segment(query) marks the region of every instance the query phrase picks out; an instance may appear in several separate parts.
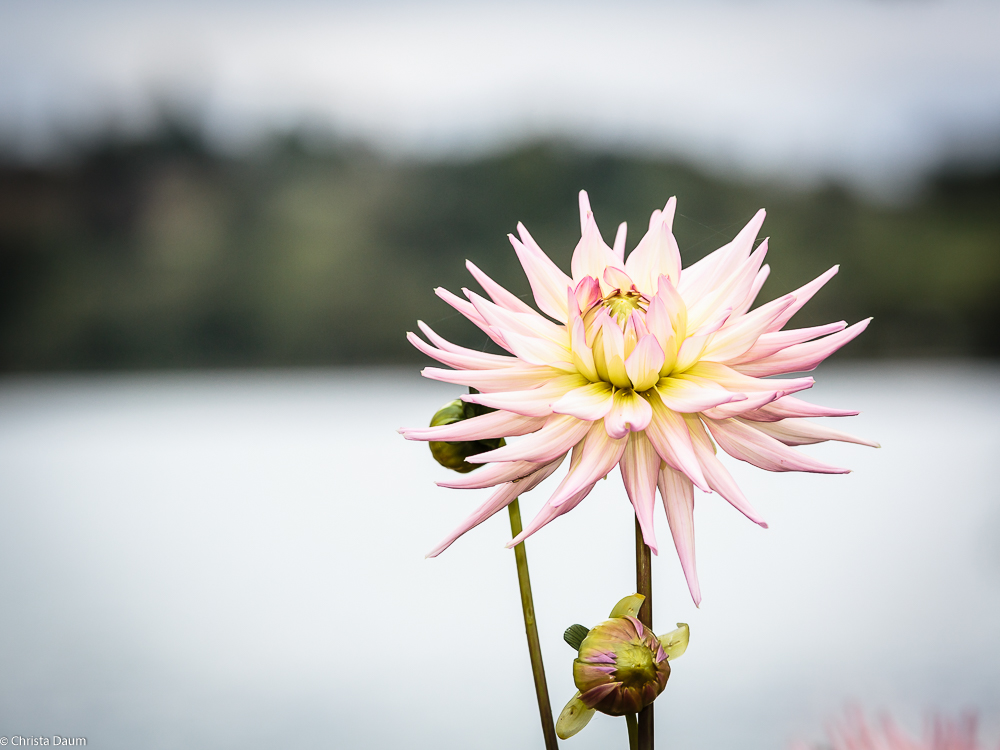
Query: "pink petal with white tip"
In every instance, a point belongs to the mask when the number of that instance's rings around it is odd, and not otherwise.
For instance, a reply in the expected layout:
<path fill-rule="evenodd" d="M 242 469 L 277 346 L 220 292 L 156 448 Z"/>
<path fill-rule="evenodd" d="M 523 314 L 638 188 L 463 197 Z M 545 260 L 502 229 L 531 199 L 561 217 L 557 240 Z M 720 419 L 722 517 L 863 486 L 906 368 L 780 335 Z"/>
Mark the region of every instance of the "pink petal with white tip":
<path fill-rule="evenodd" d="M 655 536 L 653 516 L 657 481 L 661 464 L 661 458 L 643 433 L 635 432 L 629 435 L 628 441 L 619 466 L 625 488 L 636 514 L 646 544 L 655 554 L 659 553 Z"/>
<path fill-rule="evenodd" d="M 537 315 L 536 311 L 516 296 L 497 283 L 470 261 L 466 259 L 466 266 L 469 271 L 492 300 L 496 304 L 510 311 Z"/>
<path fill-rule="evenodd" d="M 654 335 L 646 334 L 640 340 L 625 362 L 625 369 L 634 389 L 638 391 L 644 391 L 656 384 L 660 377 L 659 373 L 664 361 L 664 353 Z"/>
<path fill-rule="evenodd" d="M 850 473 L 848 469 L 834 467 L 799 453 L 747 423 L 732 419 L 717 421 L 707 419 L 707 426 L 718 443 L 729 455 L 763 469 L 775 472 L 800 471 L 817 473 L 838 474 Z"/>
<path fill-rule="evenodd" d="M 625 265 L 626 271 L 635 282 L 637 289 L 649 297 L 657 293 L 657 281 L 660 275 L 664 275 L 674 281 L 679 279 L 681 272 L 681 262 L 679 248 L 667 224 L 662 222 L 655 226 L 652 226 L 629 256 Z"/>
<path fill-rule="evenodd" d="M 833 417 L 858 416 L 859 412 L 855 410 L 845 410 L 815 405 L 787 395 L 752 412 L 745 413 L 740 416 L 754 421 L 773 422 L 788 418 Z"/>
<path fill-rule="evenodd" d="M 551 322 L 533 310 L 526 313 L 507 310 L 487 300 L 480 295 L 467 289 L 463 288 L 463 292 L 469 299 L 483 319 L 493 327 L 501 329 L 504 333 L 511 331 L 523 336 L 542 338 L 560 345 L 566 345 L 568 341 L 566 328 Z"/>
<path fill-rule="evenodd" d="M 547 502 L 550 506 L 557 507 L 608 474 L 621 459 L 627 443 L 627 438 L 614 439 L 607 434 L 602 423 L 596 422 L 589 425 L 589 429 L 579 448 L 574 454 L 569 471 L 559 486 Z"/>
<path fill-rule="evenodd" d="M 552 414 L 552 405 L 570 391 L 590 382 L 578 375 L 563 375 L 548 381 L 539 387 L 526 390 L 519 390 L 461 395 L 462 400 L 512 412 L 526 416 L 542 417 Z"/>
<path fill-rule="evenodd" d="M 754 428 L 786 445 L 793 446 L 808 445 L 828 441 L 834 441 L 858 444 L 876 448 L 881 447 L 879 443 L 854 436 L 853 435 L 800 419 L 786 419 L 778 422 L 751 422 Z"/>
<path fill-rule="evenodd" d="M 661 467 L 658 477 L 658 486 L 663 503 L 672 537 L 689 590 L 695 605 L 699 606 L 702 598 L 696 568 L 694 527 L 693 518 L 694 500 L 692 483 L 687 477 L 665 464 Z"/>
<path fill-rule="evenodd" d="M 522 478 L 536 471 L 542 464 L 525 461 L 517 461 L 513 462 L 502 462 L 485 466 L 470 473 L 458 475 L 435 483 L 440 487 L 456 489 L 480 489 L 494 486 Z"/>
<path fill-rule="evenodd" d="M 589 433 L 591 424 L 566 415 L 553 415 L 543 428 L 519 440 L 496 449 L 468 457 L 468 463 L 481 463 L 515 461 L 527 461 L 535 463 L 545 463 L 567 452 Z"/>
<path fill-rule="evenodd" d="M 601 382 L 595 382 L 580 387 L 571 391 L 554 403 L 552 408 L 555 413 L 570 415 L 582 420 L 593 421 L 604 418 L 610 411 L 613 405 L 613 388 L 609 383 Z"/>
<path fill-rule="evenodd" d="M 557 369 L 545 366 L 533 367 L 507 368 L 495 370 L 448 370 L 432 367 L 425 368 L 420 372 L 425 378 L 472 387 L 484 392 L 494 392 L 538 388 L 558 378 L 571 376 Z"/>
<path fill-rule="evenodd" d="M 511 483 L 503 485 L 482 505 L 468 517 L 441 543 L 430 552 L 427 557 L 435 557 L 449 547 L 455 540 L 499 511 L 506 507 L 516 498 L 534 488 L 555 471 L 564 459 L 560 458 L 541 468 L 533 474 Z"/>
<path fill-rule="evenodd" d="M 629 433 L 644 430 L 652 418 L 652 409 L 649 403 L 644 397 L 632 390 L 615 390 L 612 409 L 604 419 L 604 424 L 608 435 L 615 439 L 624 437 Z"/>
<path fill-rule="evenodd" d="M 741 317 L 734 322 L 729 323 L 715 334 L 703 353 L 703 359 L 710 361 L 723 362 L 736 358 L 750 350 L 764 333 L 775 318 L 794 302 L 794 297 L 789 295 L 784 300 L 784 306 L 777 306 L 772 310 L 761 313 L 755 311 Z"/>
<path fill-rule="evenodd" d="M 556 507 L 546 502 L 526 528 L 506 545 L 508 549 L 514 547 L 560 516 L 574 509 L 593 489 L 595 482 L 574 495 Z"/>
<path fill-rule="evenodd" d="M 493 368 L 505 367 L 509 366 L 513 367 L 522 365 L 516 357 L 492 354 L 455 345 L 440 336 L 422 321 L 417 320 L 417 324 L 420 329 L 434 345 L 443 351 L 475 357 L 491 363 Z"/>
<path fill-rule="evenodd" d="M 546 418 L 529 417 L 502 411 L 495 411 L 450 424 L 423 428 L 404 428 L 399 431 L 407 440 L 432 441 L 471 441 L 525 435 L 540 429 L 545 424 Z"/>
<path fill-rule="evenodd" d="M 703 491 L 710 492 L 709 486 L 695 454 L 689 429 L 682 416 L 666 407 L 655 390 L 650 393 L 650 403 L 654 415 L 645 430 L 645 434 L 663 460 L 687 476 Z"/>
<path fill-rule="evenodd" d="M 780 330 L 794 315 L 798 311 L 835 275 L 839 272 L 839 265 L 833 267 L 813 281 L 790 293 L 797 299 L 795 303 L 773 322 L 770 330 L 775 331 Z"/>
<path fill-rule="evenodd" d="M 615 266 L 624 272 L 624 265 L 607 245 L 600 234 L 592 215 L 583 230 L 581 239 L 575 249 L 573 255 L 571 265 L 573 280 L 578 281 L 587 276 L 592 276 L 599 280 L 603 279 L 606 268 Z M 602 283 L 602 289 L 605 293 L 609 292 Z"/>
<path fill-rule="evenodd" d="M 740 316 L 745 314 L 753 304 L 760 291 L 770 274 L 770 265 L 764 264 L 756 275 L 752 284 L 750 290 L 742 302 L 734 307 L 734 316 Z"/>
<path fill-rule="evenodd" d="M 613 252 L 617 256 L 619 260 L 624 260 L 624 252 L 626 243 L 627 227 L 626 222 L 622 222 L 618 228 L 612 248 Z"/>
<path fill-rule="evenodd" d="M 507 349 L 506 344 L 501 335 L 482 317 L 471 303 L 458 297 L 447 290 L 440 287 L 434 290 L 435 294 L 444 301 L 458 311 L 482 330 L 496 343 L 503 348 Z"/>
<path fill-rule="evenodd" d="M 684 413 L 695 413 L 737 400 L 744 400 L 748 397 L 743 394 L 730 392 L 720 387 L 704 387 L 684 379 L 667 377 L 660 380 L 656 386 L 656 391 L 665 406 L 674 411 Z"/>
<path fill-rule="evenodd" d="M 749 519 L 766 529 L 767 525 L 753 508 L 729 473 L 715 455 L 715 448 L 700 419 L 686 415 L 685 420 L 689 428 L 694 449 L 709 486 Z"/>
<path fill-rule="evenodd" d="M 770 356 L 788 347 L 844 330 L 848 326 L 844 320 L 835 323 L 807 328 L 782 331 L 774 331 L 762 334 L 750 350 L 726 363 L 732 366 L 739 364 L 751 362 Z"/>
<path fill-rule="evenodd" d="M 567 312 L 565 307 L 566 289 L 574 286 L 572 280 L 549 259 L 522 225 L 518 223 L 518 231 L 521 236 L 520 241 L 512 235 L 508 237 L 516 253 L 528 280 L 536 303 L 540 310 L 557 320 L 564 322 L 567 318 Z"/>
<path fill-rule="evenodd" d="M 743 400 L 737 400 L 701 411 L 703 416 L 713 419 L 725 419 L 760 409 L 764 405 L 768 404 L 785 395 L 783 391 L 774 392 L 759 392 L 744 396 Z"/>
<path fill-rule="evenodd" d="M 789 347 L 773 355 L 753 362 L 735 365 L 734 369 L 744 374 L 759 377 L 796 372 L 812 371 L 826 358 L 859 335 L 866 329 L 872 318 L 868 318 L 844 330 L 821 339 Z"/>
<path fill-rule="evenodd" d="M 458 354 L 440 350 L 429 345 L 413 333 L 408 331 L 406 338 L 418 350 L 441 363 L 455 368 L 476 370 L 491 369 L 496 368 L 497 362 L 490 356 L 480 356 L 474 351 L 470 354 Z M 510 358 L 511 363 L 520 363 L 516 358 Z"/>

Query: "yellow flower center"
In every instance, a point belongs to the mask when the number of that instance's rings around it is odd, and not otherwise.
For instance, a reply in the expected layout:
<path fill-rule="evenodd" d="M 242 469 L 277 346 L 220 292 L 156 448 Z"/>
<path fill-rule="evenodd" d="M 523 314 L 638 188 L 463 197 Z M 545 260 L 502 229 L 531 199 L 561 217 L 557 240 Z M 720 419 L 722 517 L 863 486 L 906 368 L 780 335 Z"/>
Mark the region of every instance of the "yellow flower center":
<path fill-rule="evenodd" d="M 639 310 L 644 313 L 648 305 L 648 301 L 639 293 L 634 291 L 624 292 L 616 290 L 603 299 L 602 304 L 607 307 L 612 315 L 615 316 L 619 324 L 623 326 L 629 315 L 635 310 Z"/>

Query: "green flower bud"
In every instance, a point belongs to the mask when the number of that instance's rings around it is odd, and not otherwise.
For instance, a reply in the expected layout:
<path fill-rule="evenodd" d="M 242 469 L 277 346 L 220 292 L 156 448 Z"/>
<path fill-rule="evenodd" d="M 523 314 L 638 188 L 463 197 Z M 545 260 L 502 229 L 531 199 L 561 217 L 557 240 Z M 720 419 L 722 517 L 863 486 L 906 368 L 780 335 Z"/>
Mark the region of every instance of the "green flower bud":
<path fill-rule="evenodd" d="M 677 629 L 658 638 L 635 617 L 646 598 L 638 593 L 621 599 L 611 612 L 609 619 L 588 630 L 584 626 L 574 625 L 567 629 L 564 639 L 579 652 L 574 664 L 574 681 L 579 691 L 569 701 L 557 720 L 556 730 L 559 738 L 568 739 L 584 728 L 596 711 L 615 716 L 637 713 L 655 700 L 663 691 L 670 674 L 669 661 L 683 655 L 689 641 L 689 627 L 679 622 Z"/>
<path fill-rule="evenodd" d="M 482 465 L 470 463 L 465 460 L 470 456 L 499 448 L 505 444 L 503 437 L 476 441 L 442 442 L 430 441 L 429 445 L 432 455 L 439 464 L 460 473 L 469 473 Z M 494 411 L 494 409 L 456 399 L 437 411 L 430 422 L 431 427 L 451 424 Z"/>

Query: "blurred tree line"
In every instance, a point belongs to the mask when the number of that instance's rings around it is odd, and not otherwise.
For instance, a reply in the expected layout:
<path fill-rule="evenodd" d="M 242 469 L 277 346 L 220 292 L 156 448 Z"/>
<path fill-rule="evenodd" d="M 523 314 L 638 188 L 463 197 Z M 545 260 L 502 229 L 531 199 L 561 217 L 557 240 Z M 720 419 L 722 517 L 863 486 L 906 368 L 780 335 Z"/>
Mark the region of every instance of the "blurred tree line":
<path fill-rule="evenodd" d="M 922 191 L 905 205 L 875 204 L 837 185 L 808 190 L 777 184 L 722 179 L 675 161 L 585 152 L 552 142 L 528 145 L 497 155 L 461 161 L 391 161 L 352 145 L 313 146 L 294 136 L 280 138 L 238 158 L 213 153 L 192 129 L 168 126 L 141 142 L 110 137 L 78 147 L 70 157 L 42 165 L 0 165 L 0 371 L 84 369 L 319 365 L 420 360 L 402 336 L 419 318 L 466 346 L 482 347 L 486 338 L 431 293 L 438 284 L 456 292 L 474 283 L 463 267 L 466 257 L 519 295 L 530 291 L 505 236 L 522 220 L 542 246 L 565 269 L 579 235 L 576 193 L 586 187 L 607 240 L 621 221 L 629 222 L 631 248 L 645 229 L 650 211 L 675 194 L 679 200 L 675 229 L 686 265 L 729 240 L 760 206 L 767 207 L 772 271 L 761 300 L 789 291 L 839 262 L 842 271 L 793 322 L 803 325 L 875 316 L 875 323 L 840 356 L 996 356 L 1000 349 L 1000 171 L 943 170 L 928 179 Z"/>

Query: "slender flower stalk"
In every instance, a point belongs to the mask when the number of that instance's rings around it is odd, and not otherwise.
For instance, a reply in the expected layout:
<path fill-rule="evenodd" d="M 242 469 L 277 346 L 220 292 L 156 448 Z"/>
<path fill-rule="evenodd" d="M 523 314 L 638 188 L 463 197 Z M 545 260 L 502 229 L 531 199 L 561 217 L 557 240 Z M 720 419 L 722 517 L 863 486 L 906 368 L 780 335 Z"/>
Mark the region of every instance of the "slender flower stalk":
<path fill-rule="evenodd" d="M 534 683 L 546 750 L 556 750 L 558 744 L 545 675 L 539 637 L 535 618 L 532 593 L 525 546 L 522 542 L 514 547 L 522 607 Z M 508 507 L 512 535 L 515 537 L 521 533 L 522 527 L 518 500 L 516 497 Z"/>
<path fill-rule="evenodd" d="M 493 494 L 428 555 L 436 556 L 471 529 L 553 475 L 569 456 L 569 469 L 538 513 L 507 546 L 514 546 L 581 503 L 598 482 L 618 466 L 648 549 L 659 551 L 653 520 L 657 490 L 661 496 L 674 545 L 695 604 L 702 600 L 695 559 L 694 488 L 719 495 L 756 524 L 767 527 L 717 456 L 717 446 L 733 457 L 769 471 L 849 472 L 796 451 L 795 447 L 831 440 L 878 445 L 803 419 L 854 415 L 858 412 L 811 405 L 794 395 L 814 385 L 811 377 L 776 379 L 771 376 L 809 371 L 864 330 L 870 320 L 787 330 L 783 327 L 837 271 L 837 266 L 792 293 L 752 309 L 767 276 L 767 239 L 756 243 L 765 215 L 761 209 L 732 241 L 684 270 L 672 229 L 676 200 L 652 213 L 648 230 L 626 259 L 626 227 L 622 223 L 610 247 L 599 232 L 586 192 L 580 194 L 581 238 L 572 256 L 570 276 L 549 259 L 522 225 L 510 240 L 528 278 L 539 313 L 468 261 L 466 265 L 487 295 L 463 289 L 464 299 L 441 288 L 435 291 L 507 353 L 491 354 L 451 344 L 422 322 L 417 322 L 427 341 L 409 332 L 412 345 L 452 369 L 424 368 L 423 376 L 478 389 L 462 400 L 496 410 L 459 423 L 400 430 L 408 440 L 475 442 L 519 437 L 509 444 L 468 456 L 468 463 L 485 465 L 482 471 L 438 483 L 460 489 L 494 488 Z"/>
<path fill-rule="evenodd" d="M 637 593 L 645 598 L 637 614 L 637 618 L 647 630 L 653 632 L 652 609 L 652 561 L 651 552 L 644 539 L 641 526 L 637 519 L 635 524 L 636 530 L 636 567 Z M 636 750 L 654 750 L 654 706 L 651 702 L 639 712 L 637 721 Z"/>

